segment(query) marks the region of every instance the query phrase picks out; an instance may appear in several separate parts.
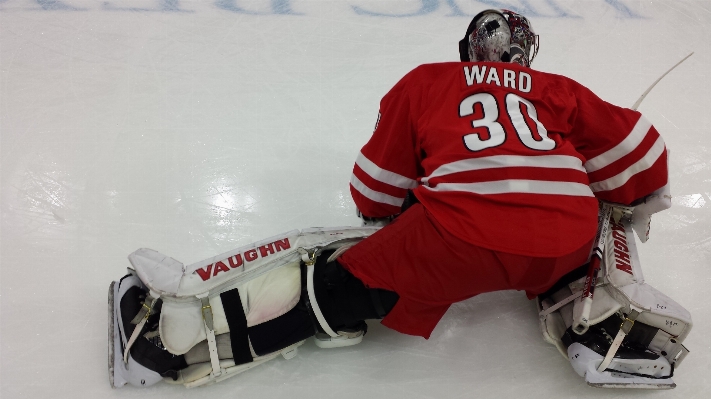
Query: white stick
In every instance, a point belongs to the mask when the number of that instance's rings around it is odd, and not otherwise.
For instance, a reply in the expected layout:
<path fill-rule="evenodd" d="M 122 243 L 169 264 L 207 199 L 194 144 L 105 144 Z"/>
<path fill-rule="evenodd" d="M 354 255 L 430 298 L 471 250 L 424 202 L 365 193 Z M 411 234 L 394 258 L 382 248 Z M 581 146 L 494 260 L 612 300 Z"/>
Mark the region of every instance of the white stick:
<path fill-rule="evenodd" d="M 656 80 L 641 96 L 634 104 L 631 108 L 631 109 L 636 110 L 644 99 L 648 94 L 662 78 L 663 78 L 670 72 L 679 65 L 692 55 L 695 53 L 693 52 L 692 52 L 676 64 L 673 66 Z"/>

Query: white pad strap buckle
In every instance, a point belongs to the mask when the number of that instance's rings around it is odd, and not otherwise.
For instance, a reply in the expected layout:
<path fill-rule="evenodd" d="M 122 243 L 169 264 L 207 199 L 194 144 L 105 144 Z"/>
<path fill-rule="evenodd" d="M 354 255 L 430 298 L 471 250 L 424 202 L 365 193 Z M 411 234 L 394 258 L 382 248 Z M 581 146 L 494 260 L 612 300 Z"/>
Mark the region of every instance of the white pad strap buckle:
<path fill-rule="evenodd" d="M 212 377 L 219 377 L 222 373 L 220 366 L 215 335 L 214 329 L 213 314 L 207 293 L 197 296 L 201 301 L 202 305 L 201 310 L 205 328 L 209 351 L 212 370 Z"/>
<path fill-rule="evenodd" d="M 307 292 L 311 308 L 319 323 L 323 330 L 330 336 L 334 338 L 339 337 L 339 335 L 331 329 L 321 311 L 316 299 L 313 282 L 314 268 L 316 261 L 316 249 L 310 252 L 302 248 L 297 249 L 301 255 L 301 257 L 307 267 Z"/>
<path fill-rule="evenodd" d="M 622 343 L 624 339 L 629 333 L 635 322 L 640 313 L 636 310 L 632 309 L 629 316 L 626 317 L 619 330 L 604 359 L 600 365 L 597 370 L 602 373 L 611 363 L 615 355 Z"/>
<path fill-rule="evenodd" d="M 132 323 L 136 325 L 130 338 L 126 345 L 123 356 L 124 363 L 128 363 L 129 350 L 138 338 L 151 313 L 152 309 L 156 302 L 159 296 L 153 297 L 152 292 L 147 295 L 141 308 L 132 321 Z"/>

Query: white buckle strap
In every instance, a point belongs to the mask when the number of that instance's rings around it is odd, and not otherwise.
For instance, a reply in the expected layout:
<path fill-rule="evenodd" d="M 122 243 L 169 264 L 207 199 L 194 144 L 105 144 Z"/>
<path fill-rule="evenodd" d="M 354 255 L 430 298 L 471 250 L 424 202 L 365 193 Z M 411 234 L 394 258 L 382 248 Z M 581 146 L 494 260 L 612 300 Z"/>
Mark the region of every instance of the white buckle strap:
<path fill-rule="evenodd" d="M 136 325 L 130 338 L 125 347 L 123 357 L 124 363 L 128 363 L 129 350 L 138 338 L 151 313 L 152 309 L 159 297 L 158 295 L 154 298 L 151 291 L 146 297 L 138 313 L 131 322 L 131 323 Z"/>
<path fill-rule="evenodd" d="M 299 252 L 301 253 L 301 257 L 307 267 L 307 291 L 312 311 L 316 317 L 322 329 L 330 336 L 335 338 L 340 336 L 330 328 L 317 302 L 314 290 L 313 278 L 314 272 L 314 267 L 316 260 L 316 251 L 310 252 L 299 247 Z"/>
<path fill-rule="evenodd" d="M 609 366 L 622 343 L 624 339 L 629 333 L 635 322 L 640 313 L 636 310 L 632 309 L 629 316 L 626 317 L 621 326 L 603 361 L 597 369 L 599 372 L 603 372 Z"/>
<path fill-rule="evenodd" d="M 201 312 L 203 319 L 207 338 L 212 370 L 212 377 L 217 377 L 222 374 L 222 370 L 220 366 L 214 329 L 213 314 L 209 300 L 208 293 L 197 296 L 201 301 L 202 305 L 201 308 Z"/>

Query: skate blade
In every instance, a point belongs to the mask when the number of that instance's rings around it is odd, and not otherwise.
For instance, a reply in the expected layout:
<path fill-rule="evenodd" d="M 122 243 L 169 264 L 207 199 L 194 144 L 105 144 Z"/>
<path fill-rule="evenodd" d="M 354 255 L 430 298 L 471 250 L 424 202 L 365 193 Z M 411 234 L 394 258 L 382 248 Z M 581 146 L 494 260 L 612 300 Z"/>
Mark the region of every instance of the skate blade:
<path fill-rule="evenodd" d="M 108 295 L 108 314 L 109 318 L 108 339 L 108 361 L 109 381 L 112 388 L 119 388 L 125 385 L 127 382 L 121 375 L 117 373 L 121 368 L 122 365 L 117 365 L 116 361 L 122 358 L 119 332 L 117 323 L 115 301 L 119 284 L 115 281 L 110 284 Z"/>
<path fill-rule="evenodd" d="M 114 303 L 114 287 L 117 282 L 111 282 L 108 293 L 108 335 L 107 339 L 108 345 L 108 364 L 109 378 L 110 384 L 114 389 L 114 377 L 113 368 L 115 354 L 114 349 L 113 341 L 114 329 L 114 319 L 113 315 Z"/>
<path fill-rule="evenodd" d="M 585 377 L 586 383 L 591 386 L 601 388 L 613 388 L 636 389 L 663 390 L 673 389 L 677 386 L 671 378 L 667 378 L 657 379 L 638 376 L 634 376 L 606 371 L 602 373 L 596 371 L 592 373 L 589 369 Z"/>

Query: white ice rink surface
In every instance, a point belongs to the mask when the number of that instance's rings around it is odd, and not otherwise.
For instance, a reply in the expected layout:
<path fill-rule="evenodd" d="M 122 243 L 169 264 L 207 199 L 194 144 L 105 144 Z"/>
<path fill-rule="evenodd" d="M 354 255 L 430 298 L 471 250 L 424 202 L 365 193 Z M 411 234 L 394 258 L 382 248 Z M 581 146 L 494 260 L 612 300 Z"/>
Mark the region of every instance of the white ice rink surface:
<path fill-rule="evenodd" d="M 494 1 L 445 0 L 377 1 L 237 0 L 203 1 L 155 0 L 0 0 L 0 133 L 1 137 L 0 328 L 0 398 L 32 398 L 528 398 L 616 397 L 711 398 L 711 307 L 708 294 L 711 283 L 711 44 L 711 1 L 526 0 Z M 381 96 L 409 70 L 422 63 L 458 60 L 457 43 L 475 12 L 496 5 L 528 14 L 541 38 L 541 49 L 534 68 L 573 77 L 613 104 L 630 106 L 661 73 L 693 50 L 697 53 L 664 79 L 639 108 L 657 126 L 671 151 L 671 183 L 674 207 L 654 217 L 650 242 L 639 247 L 646 280 L 689 309 L 696 323 L 686 342 L 691 352 L 674 377 L 679 387 L 671 391 L 646 392 L 589 388 L 539 332 L 534 304 L 517 292 L 490 293 L 453 306 L 428 340 L 398 334 L 374 322 L 363 344 L 347 349 L 319 350 L 309 340 L 294 360 L 278 359 L 229 380 L 197 391 L 163 384 L 144 390 L 130 387 L 110 390 L 106 364 L 108 283 L 121 277 L 129 264 L 125 256 L 139 247 L 153 248 L 188 264 L 288 230 L 316 226 L 358 225 L 348 187 L 353 160 L 372 132 Z"/>

